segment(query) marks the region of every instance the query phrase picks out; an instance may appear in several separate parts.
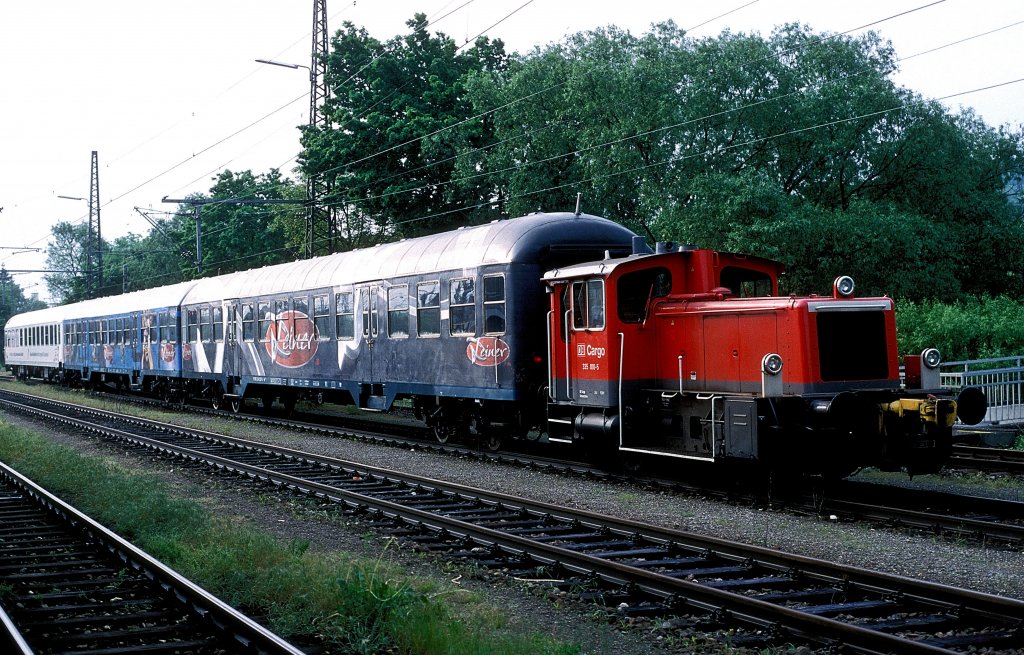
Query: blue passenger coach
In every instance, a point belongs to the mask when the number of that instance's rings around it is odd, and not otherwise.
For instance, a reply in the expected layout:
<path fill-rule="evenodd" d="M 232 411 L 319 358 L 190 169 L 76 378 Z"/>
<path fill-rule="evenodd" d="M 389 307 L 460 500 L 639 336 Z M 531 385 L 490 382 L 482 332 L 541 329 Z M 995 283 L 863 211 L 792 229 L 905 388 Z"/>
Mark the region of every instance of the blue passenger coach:
<path fill-rule="evenodd" d="M 388 410 L 397 398 L 412 397 L 442 437 L 480 421 L 522 424 L 522 419 L 500 411 L 502 402 L 523 400 L 546 385 L 544 317 L 542 274 L 549 268 L 630 251 L 632 232 L 606 219 L 564 213 L 534 215 L 327 256 L 200 280 L 182 299 L 184 342 L 183 373 L 194 395 L 210 396 L 216 404 L 228 400 L 236 408 L 243 397 L 257 397 L 270 404 L 276 397 L 288 407 L 304 394 L 374 410 Z"/>
<path fill-rule="evenodd" d="M 168 397 L 175 388 L 173 381 L 180 378 L 181 344 L 178 335 L 180 303 L 183 296 L 196 282 L 183 283 L 106 298 L 95 299 L 65 306 L 64 319 L 64 378 L 70 383 L 108 384 L 112 386 L 141 388 Z"/>

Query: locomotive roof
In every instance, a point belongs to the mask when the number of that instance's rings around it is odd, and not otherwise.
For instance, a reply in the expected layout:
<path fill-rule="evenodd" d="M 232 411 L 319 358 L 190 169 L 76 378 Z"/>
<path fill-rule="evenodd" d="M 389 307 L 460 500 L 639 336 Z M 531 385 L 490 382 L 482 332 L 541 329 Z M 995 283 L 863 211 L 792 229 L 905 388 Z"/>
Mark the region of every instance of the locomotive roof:
<path fill-rule="evenodd" d="M 617 257 L 565 266 L 544 272 L 543 280 L 548 281 L 563 280 L 571 278 L 576 278 L 598 276 L 608 276 L 619 267 L 639 261 L 654 258 L 662 258 L 666 255 L 673 255 L 679 253 L 715 252 L 723 258 L 728 258 L 730 264 L 748 263 L 757 268 L 771 267 L 782 273 L 783 265 L 772 260 L 756 256 L 722 251 L 711 251 L 707 249 L 684 247 L 674 250 L 666 250 L 662 252 L 650 252 L 636 253 L 623 257 Z"/>
<path fill-rule="evenodd" d="M 182 302 L 188 304 L 213 301 L 218 299 L 261 296 L 294 291 L 360 283 L 401 276 L 474 269 L 482 265 L 507 264 L 522 261 L 533 262 L 543 255 L 546 249 L 577 245 L 629 247 L 633 233 L 625 227 L 604 218 L 566 213 L 539 213 L 387 244 L 199 280 Z"/>

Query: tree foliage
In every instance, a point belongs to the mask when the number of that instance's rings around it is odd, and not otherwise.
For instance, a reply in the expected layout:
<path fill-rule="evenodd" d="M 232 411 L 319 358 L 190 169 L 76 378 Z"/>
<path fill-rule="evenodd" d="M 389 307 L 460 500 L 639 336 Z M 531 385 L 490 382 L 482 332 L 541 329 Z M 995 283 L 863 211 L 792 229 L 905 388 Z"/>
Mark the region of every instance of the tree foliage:
<path fill-rule="evenodd" d="M 411 32 L 382 43 L 348 21 L 332 40 L 327 76 L 332 93 L 324 108 L 333 126 L 330 130 L 306 129 L 303 138 L 304 149 L 300 157 L 304 174 L 322 176 L 333 190 L 326 201 L 341 214 L 342 242 L 351 247 L 379 241 L 382 237 L 408 236 L 464 224 L 477 218 L 481 193 L 471 186 L 450 184 L 460 153 L 490 138 L 481 121 L 468 128 L 461 127 L 474 110 L 464 92 L 463 81 L 470 71 L 501 69 L 506 59 L 501 42 L 482 38 L 464 51 L 443 33 L 429 34 L 425 15 L 419 13 L 407 22 Z"/>

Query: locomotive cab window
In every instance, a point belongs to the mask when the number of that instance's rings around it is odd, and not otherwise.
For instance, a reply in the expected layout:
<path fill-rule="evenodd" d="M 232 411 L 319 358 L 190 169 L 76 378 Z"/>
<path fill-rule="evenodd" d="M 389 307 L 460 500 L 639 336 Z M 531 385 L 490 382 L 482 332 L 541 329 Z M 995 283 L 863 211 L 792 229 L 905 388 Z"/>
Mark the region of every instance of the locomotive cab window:
<path fill-rule="evenodd" d="M 409 308 L 408 285 L 399 285 L 388 288 L 388 337 L 409 337 Z"/>
<path fill-rule="evenodd" d="M 730 289 L 733 296 L 742 298 L 757 297 L 771 297 L 773 290 L 773 284 L 770 276 L 759 271 L 730 266 L 722 269 L 720 276 L 720 285 Z"/>
<path fill-rule="evenodd" d="M 488 275 L 483 278 L 484 306 L 484 334 L 503 334 L 506 329 L 505 300 L 505 279 L 503 275 Z"/>
<path fill-rule="evenodd" d="M 455 278 L 450 281 L 449 286 L 450 295 L 449 316 L 449 331 L 452 336 L 471 335 L 476 334 L 475 305 L 475 280 L 471 278 Z"/>
<path fill-rule="evenodd" d="M 421 337 L 434 337 L 440 335 L 440 300 L 439 296 L 440 284 L 436 281 L 417 283 L 417 335 Z"/>
<path fill-rule="evenodd" d="M 573 328 L 577 330 L 603 329 L 605 324 L 604 287 L 604 279 L 598 279 L 574 282 L 572 286 L 572 302 Z"/>
<path fill-rule="evenodd" d="M 651 303 L 654 299 L 667 296 L 671 290 L 671 274 L 669 270 L 661 267 L 631 272 L 623 275 L 617 282 L 617 292 L 618 302 L 617 311 L 620 320 L 626 323 L 642 323 L 647 317 Z"/>

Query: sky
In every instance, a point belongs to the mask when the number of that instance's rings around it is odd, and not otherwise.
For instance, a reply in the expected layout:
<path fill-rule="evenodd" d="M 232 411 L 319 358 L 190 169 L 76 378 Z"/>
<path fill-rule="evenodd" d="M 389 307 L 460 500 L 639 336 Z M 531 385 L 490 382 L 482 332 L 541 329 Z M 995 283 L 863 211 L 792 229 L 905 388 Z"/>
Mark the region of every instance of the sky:
<path fill-rule="evenodd" d="M 313 0 L 177 0 L 168 3 L 133 0 L 49 0 L 44 3 L 6 1 L 0 6 L 0 262 L 10 271 L 43 269 L 51 228 L 60 221 L 87 222 L 88 205 L 86 200 L 89 196 L 91 151 L 98 151 L 101 234 L 107 242 L 130 233 L 144 235 L 151 228 L 139 211 L 174 211 L 175 205 L 160 200 L 208 192 L 217 173 L 224 169 L 262 173 L 274 167 L 293 178 L 299 125 L 308 122 L 308 72 L 255 63 L 259 59 L 310 65 Z M 1024 4 L 1016 0 L 722 0 L 350 0 L 327 0 L 328 30 L 332 34 L 348 20 L 382 41 L 408 31 L 404 23 L 419 11 L 435 22 L 429 29 L 444 32 L 460 44 L 482 33 L 504 41 L 507 51 L 524 53 L 582 31 L 613 24 L 640 36 L 653 24 L 671 19 L 695 38 L 714 37 L 724 30 L 769 35 L 778 24 L 801 22 L 817 32 L 858 34 L 871 28 L 890 40 L 903 61 L 894 81 L 933 100 L 968 92 L 943 101 L 953 112 L 969 106 L 991 126 L 1007 124 L 1019 129 L 1024 114 Z M 29 293 L 50 300 L 41 273 L 15 273 L 15 281 Z"/>

